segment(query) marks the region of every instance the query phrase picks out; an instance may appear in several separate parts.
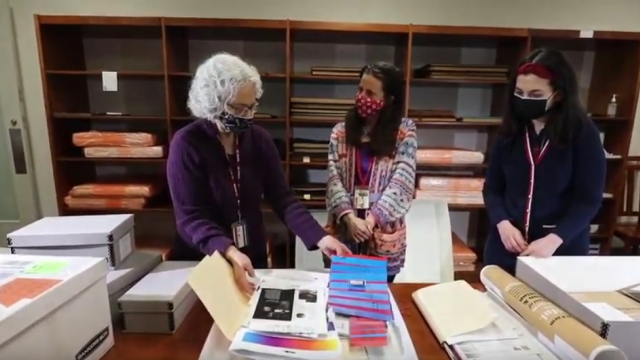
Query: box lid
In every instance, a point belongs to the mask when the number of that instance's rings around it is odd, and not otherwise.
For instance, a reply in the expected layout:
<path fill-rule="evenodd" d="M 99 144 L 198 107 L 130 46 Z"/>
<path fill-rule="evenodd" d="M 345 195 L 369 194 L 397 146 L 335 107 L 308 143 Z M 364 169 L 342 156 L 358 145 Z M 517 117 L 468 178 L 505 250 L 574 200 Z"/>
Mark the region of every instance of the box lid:
<path fill-rule="evenodd" d="M 136 251 L 127 257 L 125 261 L 112 270 L 107 275 L 107 285 L 109 294 L 111 295 L 136 282 L 146 275 L 162 262 L 162 255 L 156 252 Z"/>
<path fill-rule="evenodd" d="M 0 255 L 0 329 L 0 345 L 5 343 L 15 336 L 42 319 L 59 307 L 107 275 L 108 267 L 104 258 L 79 257 L 8 255 Z"/>
<path fill-rule="evenodd" d="M 134 302 L 155 302 L 170 303 L 177 307 L 184 299 L 191 290 L 191 288 L 188 283 L 188 278 L 191 271 L 197 264 L 197 262 L 177 261 L 166 261 L 157 266 L 154 270 L 143 278 L 118 300 L 119 303 Z"/>
<path fill-rule="evenodd" d="M 109 215 L 65 216 L 53 217 L 45 217 L 7 235 L 7 246 L 13 247 L 68 246 L 98 244 L 108 244 L 118 240 L 132 229 L 134 225 L 133 215 L 129 214 Z"/>

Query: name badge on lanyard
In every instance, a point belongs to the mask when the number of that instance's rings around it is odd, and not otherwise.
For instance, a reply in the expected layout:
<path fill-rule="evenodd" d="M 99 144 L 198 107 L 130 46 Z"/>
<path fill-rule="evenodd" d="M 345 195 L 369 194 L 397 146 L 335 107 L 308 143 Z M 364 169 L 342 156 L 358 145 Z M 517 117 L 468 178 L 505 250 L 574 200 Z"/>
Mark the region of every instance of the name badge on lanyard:
<path fill-rule="evenodd" d="M 231 225 L 231 230 L 234 243 L 237 248 L 241 248 L 245 247 L 249 244 L 248 239 L 246 222 L 242 219 L 241 212 L 240 186 L 241 172 L 241 167 L 239 149 L 239 140 L 236 136 L 235 146 L 236 168 L 235 175 L 234 173 L 232 164 L 229 162 L 229 170 L 237 205 L 237 218 L 238 220 Z"/>
<path fill-rule="evenodd" d="M 372 170 L 375 162 L 375 158 L 370 158 L 368 163 L 366 173 L 363 169 L 364 165 L 361 150 L 356 152 L 356 172 L 358 183 L 354 190 L 354 196 L 355 208 L 358 210 L 366 210 L 370 208 L 370 195 L 369 186 Z"/>

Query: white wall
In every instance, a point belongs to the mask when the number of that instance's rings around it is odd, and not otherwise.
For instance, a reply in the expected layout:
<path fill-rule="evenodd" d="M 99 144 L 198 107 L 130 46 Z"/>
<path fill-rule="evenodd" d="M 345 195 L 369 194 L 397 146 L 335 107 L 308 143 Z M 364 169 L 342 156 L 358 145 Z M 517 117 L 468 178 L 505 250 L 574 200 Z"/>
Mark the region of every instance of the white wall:
<path fill-rule="evenodd" d="M 34 14 L 62 15 L 166 16 L 284 19 L 363 22 L 491 26 L 634 31 L 640 31 L 640 0 L 618 0 L 605 2 L 600 0 L 542 0 L 536 1 L 492 0 L 475 1 L 467 0 L 404 0 L 397 2 L 378 0 L 325 0 L 320 2 L 305 0 L 237 0 L 233 1 L 209 0 L 0 0 L 9 2 L 13 9 L 22 80 L 41 210 L 43 215 L 55 215 L 57 211 L 46 125 L 34 22 Z M 484 88 L 470 88 L 439 92 L 426 87 L 419 90 L 428 102 L 454 104 L 456 109 L 461 112 L 478 113 L 486 111 L 490 98 Z M 444 135 L 441 130 L 430 132 L 426 130 L 419 135 L 423 144 L 436 141 L 474 148 L 485 142 L 480 136 L 470 132 Z M 378 59 L 378 52 L 355 46 L 347 49 L 332 49 L 330 61 L 342 60 L 344 55 L 358 65 Z M 477 60 L 490 61 L 494 55 L 489 51 L 480 52 L 469 49 L 462 49 L 454 53 L 441 55 L 464 61 Z M 584 63 L 581 73 L 588 74 L 589 55 L 578 55 L 576 61 Z M 353 95 L 354 89 L 348 87 L 322 90 Z M 635 139 L 631 153 L 640 153 L 640 143 Z M 465 220 L 454 220 L 455 226 L 462 226 Z"/>

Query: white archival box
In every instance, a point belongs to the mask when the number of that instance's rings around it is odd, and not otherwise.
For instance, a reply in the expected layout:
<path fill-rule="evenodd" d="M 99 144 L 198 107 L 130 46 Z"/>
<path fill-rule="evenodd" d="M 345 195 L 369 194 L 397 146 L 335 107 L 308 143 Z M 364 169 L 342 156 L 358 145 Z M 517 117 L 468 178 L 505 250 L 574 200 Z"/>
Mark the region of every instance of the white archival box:
<path fill-rule="evenodd" d="M 12 254 L 23 255 L 74 256 L 105 257 L 111 269 L 126 259 L 134 249 L 134 217 L 130 214 L 119 214 L 117 215 L 98 215 L 76 216 L 45 217 L 7 235 L 7 244 L 11 249 Z"/>
<path fill-rule="evenodd" d="M 123 331 L 131 333 L 175 333 L 197 301 L 197 296 L 188 284 L 189 273 L 199 263 L 184 261 L 167 261 L 160 264 L 118 299 L 118 308 L 123 317 Z"/>
<path fill-rule="evenodd" d="M 640 257 L 634 256 L 556 256 L 544 259 L 519 256 L 515 276 L 592 329 L 596 333 L 624 352 L 631 359 L 635 359 L 640 353 L 640 304 L 618 291 L 640 283 Z"/>
<path fill-rule="evenodd" d="M 55 257 L 8 255 L 0 255 L 0 359 L 15 360 L 75 359 L 80 360 L 100 360 L 114 344 L 109 306 L 106 279 L 108 268 L 105 260 L 87 257 Z"/>
<path fill-rule="evenodd" d="M 119 315 L 117 301 L 124 294 L 142 278 L 159 265 L 162 261 L 162 254 L 156 252 L 134 251 L 126 260 L 108 273 L 107 278 L 107 283 L 112 317 L 114 321 L 118 319 Z"/>

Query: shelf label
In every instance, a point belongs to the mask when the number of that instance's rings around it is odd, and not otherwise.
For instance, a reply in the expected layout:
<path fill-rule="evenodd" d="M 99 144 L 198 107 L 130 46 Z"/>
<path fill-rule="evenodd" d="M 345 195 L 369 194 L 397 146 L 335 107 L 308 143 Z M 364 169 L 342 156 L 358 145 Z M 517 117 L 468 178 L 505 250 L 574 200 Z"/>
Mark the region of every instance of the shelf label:
<path fill-rule="evenodd" d="M 309 194 L 304 194 L 303 197 L 304 200 L 311 200 L 311 195 Z"/>
<path fill-rule="evenodd" d="M 581 30 L 579 34 L 579 37 L 582 38 L 593 38 L 594 36 L 594 31 L 592 30 Z"/>
<path fill-rule="evenodd" d="M 304 156 L 302 160 L 303 163 L 310 163 L 311 161 L 310 157 L 308 156 Z"/>
<path fill-rule="evenodd" d="M 103 71 L 102 74 L 102 87 L 103 91 L 112 92 L 117 92 L 118 90 L 118 79 L 117 72 L 109 71 Z"/>

